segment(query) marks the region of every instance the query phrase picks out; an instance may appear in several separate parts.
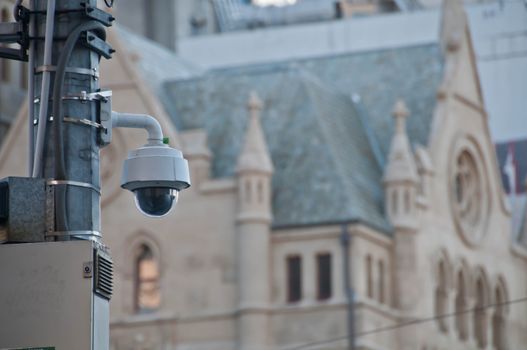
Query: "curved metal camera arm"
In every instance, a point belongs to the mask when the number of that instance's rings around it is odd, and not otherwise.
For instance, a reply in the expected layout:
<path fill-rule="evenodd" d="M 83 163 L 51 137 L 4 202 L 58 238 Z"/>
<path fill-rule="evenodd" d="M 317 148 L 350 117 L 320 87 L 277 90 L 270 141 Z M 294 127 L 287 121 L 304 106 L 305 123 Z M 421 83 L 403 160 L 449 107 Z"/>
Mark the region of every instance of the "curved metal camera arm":
<path fill-rule="evenodd" d="M 148 144 L 155 145 L 163 145 L 163 135 L 161 127 L 158 121 L 153 117 L 149 115 L 143 114 L 136 114 L 126 113 L 112 112 L 112 128 L 120 127 L 145 129 L 148 133 Z"/>

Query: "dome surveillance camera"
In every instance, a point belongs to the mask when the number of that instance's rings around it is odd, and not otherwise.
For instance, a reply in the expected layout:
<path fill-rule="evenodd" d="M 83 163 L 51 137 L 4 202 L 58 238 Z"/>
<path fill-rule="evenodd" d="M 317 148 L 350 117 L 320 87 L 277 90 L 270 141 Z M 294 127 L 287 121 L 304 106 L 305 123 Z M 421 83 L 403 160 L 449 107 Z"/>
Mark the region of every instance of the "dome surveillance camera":
<path fill-rule="evenodd" d="M 190 181 L 188 163 L 183 157 L 180 151 L 162 144 L 148 144 L 130 152 L 124 163 L 121 183 L 121 187 L 133 191 L 136 205 L 143 214 L 152 217 L 161 217 L 167 215 L 177 202 L 179 191 L 190 187 Z"/>

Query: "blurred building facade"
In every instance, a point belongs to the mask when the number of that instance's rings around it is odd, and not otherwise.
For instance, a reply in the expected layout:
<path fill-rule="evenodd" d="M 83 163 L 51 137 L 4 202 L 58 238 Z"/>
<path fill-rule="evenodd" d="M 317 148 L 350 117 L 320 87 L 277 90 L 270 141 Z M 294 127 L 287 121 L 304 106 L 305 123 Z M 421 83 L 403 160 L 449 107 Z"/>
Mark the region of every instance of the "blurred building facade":
<path fill-rule="evenodd" d="M 508 302 L 525 298 L 527 287 L 527 225 L 514 225 L 511 210 L 503 192 L 498 159 L 491 138 L 466 17 L 457 1 L 448 1 L 443 16 L 396 14 L 384 18 L 383 34 L 348 51 L 298 56 L 280 60 L 264 59 L 248 66 L 238 62 L 205 70 L 123 29 L 111 33 L 110 40 L 119 53 L 102 67 L 103 86 L 114 91 L 114 110 L 152 114 L 159 118 L 173 145 L 181 146 L 190 162 L 193 184 L 171 217 L 150 221 L 136 212 L 131 195 L 119 189 L 120 165 L 128 150 L 140 143 L 140 133 L 116 131 L 113 143 L 102 154 L 104 240 L 110 245 L 116 266 L 116 289 L 112 304 L 112 349 L 285 349 L 316 341 L 322 349 L 346 349 L 348 300 L 344 291 L 344 258 L 348 255 L 355 294 L 357 349 L 521 349 L 527 342 L 527 304 Z M 0 176 L 24 173 L 25 117 L 22 109 L 0 152 Z M 369 28 L 368 22 L 358 22 L 339 27 L 343 36 Z M 403 22 L 420 28 L 403 40 L 396 34 Z M 384 327 L 427 319 L 414 325 L 382 331 Z M 351 246 L 345 250 L 341 240 L 343 233 L 351 236 Z M 433 21 L 434 32 L 418 24 Z M 211 46 L 210 56 L 222 54 Z"/>
<path fill-rule="evenodd" d="M 304 57 L 342 53 L 360 45 L 365 41 L 383 41 L 383 36 L 397 36 L 401 38 L 420 35 L 420 31 L 436 33 L 441 0 L 399 0 L 357 1 L 317 0 L 275 1 L 275 3 L 295 3 L 289 6 L 258 6 L 257 3 L 269 3 L 273 1 L 225 0 L 165 0 L 159 1 L 129 0 L 121 3 L 116 1 L 116 13 L 120 22 L 134 32 L 150 38 L 175 51 L 181 56 L 205 68 L 265 62 L 292 59 L 295 55 Z M 527 103 L 523 93 L 527 88 L 527 8 L 523 2 L 511 0 L 489 1 L 478 1 L 466 0 L 470 26 L 486 108 L 489 116 L 493 140 L 501 142 L 527 137 L 527 124 L 523 122 Z M 384 14 L 403 13 L 427 18 L 418 24 L 420 30 L 403 32 L 408 26 L 403 23 L 392 33 L 383 32 L 383 22 L 388 20 Z M 362 37 L 346 35 L 346 24 L 351 19 L 358 19 L 370 17 L 372 22 L 379 22 L 363 28 Z M 303 47 L 299 44 L 306 35 L 317 35 L 312 39 L 319 43 L 325 40 L 325 47 L 319 44 Z M 206 54 L 213 49 L 216 55 Z M 430 13 L 430 17 L 426 17 L 422 13 Z"/>

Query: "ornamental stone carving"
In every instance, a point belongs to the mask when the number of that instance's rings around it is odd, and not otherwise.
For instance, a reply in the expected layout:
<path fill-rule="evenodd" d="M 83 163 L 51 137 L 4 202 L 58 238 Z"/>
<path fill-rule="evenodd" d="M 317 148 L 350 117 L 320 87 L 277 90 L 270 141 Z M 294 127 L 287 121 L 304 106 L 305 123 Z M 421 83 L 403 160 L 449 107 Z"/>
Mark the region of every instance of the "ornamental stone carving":
<path fill-rule="evenodd" d="M 477 245 L 482 239 L 485 234 L 486 221 L 488 216 L 489 202 L 487 187 L 487 181 L 480 153 L 473 141 L 467 138 L 460 138 L 454 145 L 450 173 L 450 199 L 453 217 L 458 232 L 467 244 L 472 245 Z"/>

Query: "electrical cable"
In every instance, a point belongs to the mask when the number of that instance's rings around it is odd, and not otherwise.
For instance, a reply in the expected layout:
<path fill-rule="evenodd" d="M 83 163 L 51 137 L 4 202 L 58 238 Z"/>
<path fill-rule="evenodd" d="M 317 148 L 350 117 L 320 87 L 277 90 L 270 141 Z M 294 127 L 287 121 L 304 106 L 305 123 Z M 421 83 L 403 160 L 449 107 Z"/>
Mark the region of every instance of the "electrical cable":
<path fill-rule="evenodd" d="M 29 146 L 27 156 L 28 154 L 28 171 L 30 178 L 33 174 L 34 150 L 35 143 L 34 132 L 34 125 L 33 123 L 35 107 L 34 100 L 34 63 L 35 59 L 34 55 L 35 47 L 34 39 L 29 41 L 28 56 L 28 63 L 27 67 L 28 71 L 28 80 L 27 84 L 28 92 L 28 132 Z M 35 18 L 33 14 L 29 17 L 29 38 L 35 38 Z M 30 12 L 35 11 L 35 0 L 30 0 L 29 7 Z"/>
<path fill-rule="evenodd" d="M 464 310 L 459 312 L 455 312 L 426 318 L 422 318 L 407 322 L 397 324 L 390 326 L 383 327 L 355 333 L 356 337 L 369 335 L 398 329 L 441 319 L 453 317 L 464 314 L 471 313 L 475 311 L 501 306 L 527 302 L 527 297 L 517 299 L 504 301 L 505 302 L 491 304 Z M 298 350 L 307 349 L 314 346 L 327 344 L 347 339 L 348 335 L 319 341 L 315 341 L 291 347 L 282 348 L 282 350 Z"/>
<path fill-rule="evenodd" d="M 104 26 L 96 21 L 88 21 L 77 26 L 68 36 L 63 48 L 57 64 L 54 82 L 52 112 L 54 119 L 53 125 L 54 135 L 54 141 L 55 161 L 54 165 L 55 169 L 55 180 L 66 180 L 66 175 L 63 128 L 62 101 L 66 68 L 72 54 L 75 46 L 82 33 L 90 30 L 95 32 L 102 40 L 106 40 L 106 34 Z M 55 204 L 56 208 L 56 226 L 58 231 L 68 231 L 67 213 L 66 206 L 66 186 L 58 186 L 56 190 Z"/>
<path fill-rule="evenodd" d="M 35 150 L 33 162 L 32 173 L 33 178 L 41 177 L 43 169 L 42 165 L 45 139 L 46 135 L 49 95 L 51 72 L 43 70 L 42 75 L 40 100 L 40 107 L 38 119 L 36 143 L 35 144 Z M 54 31 L 54 20 L 56 1 L 54 0 L 48 0 L 47 4 L 46 13 L 44 51 L 43 66 L 50 66 L 52 63 L 52 50 Z"/>

